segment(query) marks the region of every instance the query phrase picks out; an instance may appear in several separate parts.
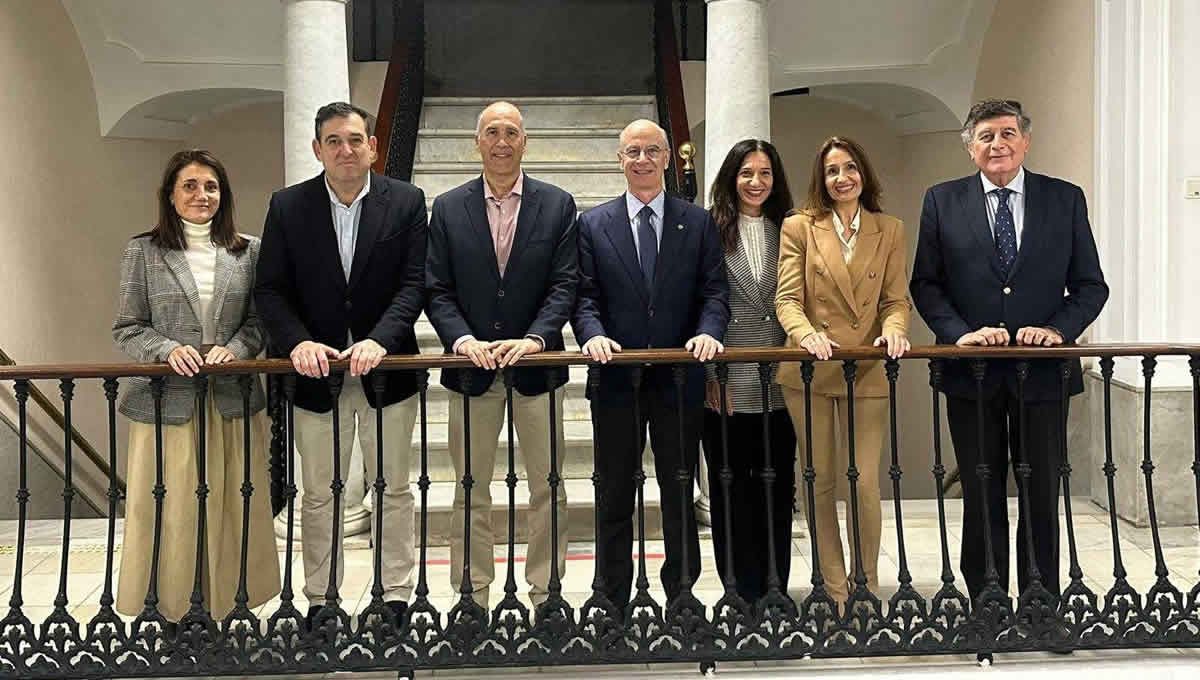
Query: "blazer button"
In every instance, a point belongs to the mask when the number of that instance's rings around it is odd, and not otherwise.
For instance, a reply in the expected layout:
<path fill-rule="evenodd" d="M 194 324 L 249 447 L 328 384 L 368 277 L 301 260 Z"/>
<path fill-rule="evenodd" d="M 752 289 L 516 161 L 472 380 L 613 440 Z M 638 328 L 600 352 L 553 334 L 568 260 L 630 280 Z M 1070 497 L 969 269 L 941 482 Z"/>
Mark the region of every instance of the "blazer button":
<path fill-rule="evenodd" d="M 492 327 L 496 330 L 500 330 L 501 328 L 501 323 L 499 322 L 495 322 Z"/>
<path fill-rule="evenodd" d="M 1005 295 L 1009 295 L 1012 292 L 1010 287 L 1006 287 L 1002 290 Z"/>
<path fill-rule="evenodd" d="M 738 320 L 739 319 L 736 318 L 732 319 L 732 323 L 736 324 L 737 322 L 738 324 Z"/>
<path fill-rule="evenodd" d="M 651 308 L 648 308 L 648 317 L 653 318 L 655 313 L 655 309 L 653 307 L 649 307 Z"/>
<path fill-rule="evenodd" d="M 864 300 L 862 304 L 862 305 L 864 308 L 869 306 L 870 305 L 870 301 L 868 300 Z"/>
<path fill-rule="evenodd" d="M 868 276 L 872 279 L 876 277 L 876 273 L 872 271 L 873 272 L 870 272 Z"/>
<path fill-rule="evenodd" d="M 771 316 L 769 315 L 764 315 L 763 317 L 763 321 L 769 321 L 771 318 Z"/>
<path fill-rule="evenodd" d="M 854 329 L 857 329 L 859 326 L 860 325 L 856 322 L 852 322 L 851 326 L 853 330 Z"/>
<path fill-rule="evenodd" d="M 821 325 L 824 329 L 829 329 L 830 325 L 828 321 L 823 321 L 822 320 Z"/>
<path fill-rule="evenodd" d="M 505 290 L 501 289 L 497 291 L 497 296 L 501 298 L 505 296 Z"/>
<path fill-rule="evenodd" d="M 816 299 L 818 302 L 822 302 L 823 303 L 826 301 L 824 297 L 822 296 L 817 296 Z"/>
<path fill-rule="evenodd" d="M 1007 326 L 1006 325 L 1004 322 L 1000 322 L 999 325 L 999 327 L 1003 328 Z"/>
<path fill-rule="evenodd" d="M 352 310 L 353 304 L 352 306 L 352 302 L 348 297 L 344 302 L 344 307 L 347 311 Z"/>

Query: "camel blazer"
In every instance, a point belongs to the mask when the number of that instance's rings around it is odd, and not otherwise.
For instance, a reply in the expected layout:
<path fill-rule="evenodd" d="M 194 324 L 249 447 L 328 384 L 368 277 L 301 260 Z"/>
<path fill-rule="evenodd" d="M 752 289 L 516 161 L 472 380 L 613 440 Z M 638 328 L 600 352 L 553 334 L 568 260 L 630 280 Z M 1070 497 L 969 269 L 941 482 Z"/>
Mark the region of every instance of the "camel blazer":
<path fill-rule="evenodd" d="M 831 214 L 816 218 L 803 212 L 787 218 L 782 226 L 775 305 L 778 319 L 788 337 L 786 347 L 799 347 L 797 340 L 820 330 L 843 347 L 872 344 L 884 330 L 906 332 L 911 309 L 907 286 L 905 233 L 902 221 L 889 215 L 869 212 L 863 207 L 853 258 L 846 264 Z M 882 361 L 859 361 L 855 386 L 856 397 L 887 397 L 888 389 Z M 846 390 L 842 361 L 817 361 L 811 388 L 814 394 L 845 396 Z M 776 381 L 787 387 L 804 389 L 800 362 L 780 363 Z"/>

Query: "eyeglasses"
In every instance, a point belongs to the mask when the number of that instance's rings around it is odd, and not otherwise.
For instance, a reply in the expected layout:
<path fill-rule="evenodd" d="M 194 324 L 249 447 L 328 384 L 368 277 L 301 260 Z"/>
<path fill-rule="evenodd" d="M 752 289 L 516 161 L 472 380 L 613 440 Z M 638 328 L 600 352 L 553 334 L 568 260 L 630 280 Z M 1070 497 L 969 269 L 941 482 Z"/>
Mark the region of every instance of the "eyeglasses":
<path fill-rule="evenodd" d="M 643 148 L 635 146 L 623 148 L 620 153 L 629 160 L 635 161 L 644 153 L 647 158 L 652 161 L 657 161 L 665 151 L 661 147 L 653 146 Z"/>

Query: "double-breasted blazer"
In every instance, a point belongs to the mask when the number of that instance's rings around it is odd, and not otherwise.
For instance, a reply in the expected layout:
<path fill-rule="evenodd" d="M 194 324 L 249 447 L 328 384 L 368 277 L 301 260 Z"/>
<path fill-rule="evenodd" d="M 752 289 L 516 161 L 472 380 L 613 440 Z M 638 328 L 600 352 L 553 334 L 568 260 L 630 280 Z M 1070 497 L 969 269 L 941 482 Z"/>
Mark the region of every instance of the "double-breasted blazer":
<path fill-rule="evenodd" d="M 119 349 L 139 362 L 161 362 L 176 348 L 184 344 L 201 348 L 202 328 L 199 293 L 184 251 L 160 248 L 151 241 L 150 233 L 143 233 L 130 239 L 122 257 L 118 313 L 112 327 L 113 337 Z M 263 330 L 253 302 L 253 292 L 260 240 L 246 235 L 250 245 L 237 254 L 220 247 L 216 252 L 213 297 L 209 306 L 215 322 L 216 344 L 227 347 L 238 360 L 251 359 L 258 355 L 264 344 Z M 165 379 L 162 407 L 163 424 L 183 424 L 191 419 L 195 405 L 194 380 L 181 376 L 170 376 Z M 154 404 L 149 377 L 132 377 L 121 381 L 122 401 L 119 410 L 133 421 L 154 423 Z M 212 380 L 213 396 L 222 415 L 230 418 L 243 416 L 243 403 L 237 376 L 213 376 Z M 265 397 L 258 378 L 252 381 L 250 405 L 252 414 L 265 407 Z"/>
<path fill-rule="evenodd" d="M 734 251 L 725 251 L 724 258 L 729 288 L 730 319 L 723 340 L 727 348 L 774 346 L 783 346 L 787 336 L 778 320 L 775 307 L 780 237 L 780 227 L 765 219 L 761 277 L 755 280 L 743 241 L 738 237 Z M 764 410 L 758 365 L 749 363 L 730 363 L 727 390 L 735 412 L 760 413 Z M 784 401 L 778 384 L 772 380 L 769 391 L 768 410 L 784 409 Z M 716 366 L 710 363 L 705 366 L 709 380 L 716 380 Z"/>
<path fill-rule="evenodd" d="M 427 220 L 424 193 L 412 184 L 370 172 L 369 190 L 362 203 L 349 281 L 340 260 L 325 173 L 273 193 L 264 225 L 263 242 L 255 294 L 273 354 L 286 357 L 297 344 L 308 339 L 344 350 L 349 332 L 356 343 L 369 337 L 381 345 L 389 355 L 419 353 L 414 328 L 425 301 L 425 267 Z M 324 380 L 298 377 L 295 404 L 309 411 L 324 413 L 332 409 L 332 398 Z M 415 371 L 381 371 L 384 380 L 383 407 L 413 396 L 419 381 Z M 376 371 L 360 378 L 369 404 L 376 407 L 376 394 L 371 381 Z"/>
<path fill-rule="evenodd" d="M 818 218 L 803 211 L 786 219 L 781 231 L 778 282 L 775 304 L 780 323 L 788 336 L 787 347 L 799 347 L 797 340 L 815 332 L 825 332 L 829 338 L 842 346 L 869 345 L 884 332 L 907 332 L 911 306 L 907 290 L 906 245 L 903 221 L 894 217 L 860 208 L 860 229 L 850 263 L 845 262 L 839 238 L 835 232 L 831 213 Z M 858 361 L 855 388 L 856 397 L 886 397 L 888 392 L 882 361 Z M 846 388 L 842 361 L 818 361 L 815 366 L 812 393 L 844 397 Z M 785 362 L 780 365 L 776 380 L 788 387 L 804 389 L 800 362 Z"/>

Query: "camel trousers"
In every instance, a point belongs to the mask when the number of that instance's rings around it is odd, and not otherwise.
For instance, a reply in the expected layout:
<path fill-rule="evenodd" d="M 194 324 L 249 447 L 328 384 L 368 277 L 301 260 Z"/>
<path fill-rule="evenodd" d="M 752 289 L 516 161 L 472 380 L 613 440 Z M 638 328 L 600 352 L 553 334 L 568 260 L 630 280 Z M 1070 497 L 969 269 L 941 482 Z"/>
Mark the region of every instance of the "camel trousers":
<path fill-rule="evenodd" d="M 847 444 L 847 399 L 843 396 L 812 394 L 812 463 L 815 474 L 814 487 L 814 506 L 808 519 L 810 529 L 817 538 L 819 564 L 827 593 L 839 603 L 844 603 L 853 584 L 854 564 L 853 512 L 847 511 L 850 567 L 848 572 L 843 554 L 835 493 L 840 476 L 845 477 L 847 470 L 837 465 L 839 447 Z M 859 476 L 857 483 L 859 530 L 864 571 L 870 591 L 878 593 L 878 561 L 881 531 L 881 501 L 879 467 L 884 431 L 887 421 L 887 398 L 855 397 L 855 461 Z M 807 461 L 805 403 L 804 391 L 784 386 L 783 394 L 799 442 L 796 478 L 801 481 Z"/>
<path fill-rule="evenodd" d="M 206 402 L 205 479 L 207 486 L 205 540 L 201 585 L 205 607 L 218 622 L 233 609 L 241 575 L 241 544 L 244 509 L 241 491 L 245 459 L 243 418 L 224 418 L 219 411 L 210 386 Z M 158 611 L 169 621 L 177 622 L 188 612 L 195 581 L 199 511 L 196 492 L 199 480 L 197 420 L 180 425 L 162 425 L 164 490 L 157 585 Z M 154 543 L 156 464 L 155 424 L 130 422 L 127 464 L 127 498 L 116 607 L 120 613 L 132 616 L 142 613 L 148 590 Z M 265 410 L 250 416 L 250 481 L 253 487 L 249 511 L 246 570 L 248 607 L 255 608 L 280 593 L 280 566 L 272 523 L 268 475 L 268 428 Z"/>
<path fill-rule="evenodd" d="M 568 543 L 566 487 L 560 483 L 557 492 L 557 553 L 551 547 L 551 495 L 548 479 L 550 471 L 550 449 L 549 392 L 533 396 L 525 396 L 513 390 L 513 420 L 525 468 L 530 496 L 527 521 L 528 537 L 525 577 L 530 587 L 530 597 L 535 606 L 546 600 L 549 593 L 552 554 L 557 561 L 559 578 L 564 578 Z M 470 469 L 474 482 L 470 496 L 470 578 L 474 602 L 489 609 L 490 586 L 495 576 L 493 549 L 496 537 L 492 524 L 492 499 L 488 482 L 492 481 L 498 443 L 502 432 L 507 443 L 505 411 L 506 389 L 498 377 L 484 394 L 470 399 Z M 451 396 L 449 416 L 449 449 L 459 483 L 455 488 L 451 532 L 451 559 L 450 582 L 454 592 L 460 592 L 463 578 L 464 554 L 465 492 L 461 483 L 466 467 L 463 397 L 456 393 Z M 564 390 L 556 388 L 557 472 L 560 478 L 566 453 L 562 422 Z"/>

